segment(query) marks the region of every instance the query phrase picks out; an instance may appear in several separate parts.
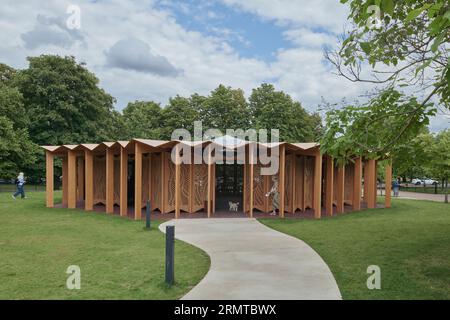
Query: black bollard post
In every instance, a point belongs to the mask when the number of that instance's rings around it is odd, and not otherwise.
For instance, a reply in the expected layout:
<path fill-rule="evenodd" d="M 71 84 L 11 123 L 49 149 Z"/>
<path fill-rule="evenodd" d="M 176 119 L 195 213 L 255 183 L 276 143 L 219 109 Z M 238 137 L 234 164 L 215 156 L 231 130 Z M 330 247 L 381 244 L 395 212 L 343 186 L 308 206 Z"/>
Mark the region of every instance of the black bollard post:
<path fill-rule="evenodd" d="M 147 200 L 146 207 L 146 229 L 150 229 L 151 227 L 151 222 L 150 218 L 151 210 L 151 204 L 150 200 Z"/>
<path fill-rule="evenodd" d="M 167 284 L 172 285 L 173 285 L 174 281 L 174 239 L 175 227 L 173 226 L 166 226 L 166 254 L 165 275 L 165 280 Z"/>

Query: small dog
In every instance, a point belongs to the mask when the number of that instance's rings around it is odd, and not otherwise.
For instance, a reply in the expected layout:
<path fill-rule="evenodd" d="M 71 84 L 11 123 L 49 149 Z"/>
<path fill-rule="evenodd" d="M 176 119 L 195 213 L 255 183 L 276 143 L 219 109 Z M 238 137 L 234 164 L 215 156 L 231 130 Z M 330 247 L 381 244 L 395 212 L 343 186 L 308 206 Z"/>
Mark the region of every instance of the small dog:
<path fill-rule="evenodd" d="M 238 210 L 239 202 L 234 203 L 234 202 L 229 201 L 229 211 L 232 211 L 237 212 Z"/>

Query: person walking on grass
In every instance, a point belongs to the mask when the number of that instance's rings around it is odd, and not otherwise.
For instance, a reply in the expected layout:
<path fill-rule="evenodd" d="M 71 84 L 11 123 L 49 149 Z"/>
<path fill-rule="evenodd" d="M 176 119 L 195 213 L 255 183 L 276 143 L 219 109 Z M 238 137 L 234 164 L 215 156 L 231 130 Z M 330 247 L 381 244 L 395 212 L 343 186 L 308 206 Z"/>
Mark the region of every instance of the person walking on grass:
<path fill-rule="evenodd" d="M 266 195 L 266 197 L 272 196 L 272 213 L 269 214 L 274 216 L 277 214 L 275 210 L 279 209 L 279 199 L 278 184 L 278 180 L 276 176 L 272 176 L 273 185 L 271 189 Z"/>
<path fill-rule="evenodd" d="M 399 179 L 398 181 L 397 179 L 392 182 L 392 187 L 394 195 L 394 197 L 398 197 L 399 196 L 399 192 L 400 186 Z"/>
<path fill-rule="evenodd" d="M 12 196 L 13 199 L 16 199 L 16 195 L 17 197 L 20 193 L 22 199 L 27 197 L 25 197 L 24 187 L 25 181 L 23 172 L 20 172 L 16 180 L 17 190 Z"/>

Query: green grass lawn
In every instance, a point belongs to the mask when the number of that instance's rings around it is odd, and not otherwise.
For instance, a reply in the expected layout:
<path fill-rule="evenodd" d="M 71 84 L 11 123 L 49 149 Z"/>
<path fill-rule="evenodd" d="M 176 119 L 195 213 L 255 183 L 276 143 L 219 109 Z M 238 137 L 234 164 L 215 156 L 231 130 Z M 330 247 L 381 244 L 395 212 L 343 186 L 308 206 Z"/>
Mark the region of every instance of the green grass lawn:
<path fill-rule="evenodd" d="M 209 269 L 210 259 L 202 250 L 177 240 L 175 246 L 175 285 L 169 288 L 164 282 L 165 248 L 165 236 L 157 228 L 158 222 L 154 221 L 152 230 L 146 232 L 143 228 L 145 223 L 99 213 L 89 213 L 79 210 L 57 209 L 48 209 L 44 207 L 44 192 L 30 192 L 27 199 L 12 200 L 10 193 L 0 193 L 0 299 L 176 299 L 182 296 L 201 280 Z M 81 290 L 67 290 L 66 285 L 66 270 L 69 265 L 78 265 L 81 269 Z"/>
<path fill-rule="evenodd" d="M 400 200 L 394 199 L 392 209 L 368 210 L 320 220 L 287 220 L 261 219 L 260 221 L 270 227 L 303 240 L 319 253 L 332 270 L 344 299 L 450 299 L 450 205 L 426 201 Z M 368 290 L 366 284 L 369 274 L 366 273 L 368 265 L 378 265 L 381 269 L 381 290 Z"/>

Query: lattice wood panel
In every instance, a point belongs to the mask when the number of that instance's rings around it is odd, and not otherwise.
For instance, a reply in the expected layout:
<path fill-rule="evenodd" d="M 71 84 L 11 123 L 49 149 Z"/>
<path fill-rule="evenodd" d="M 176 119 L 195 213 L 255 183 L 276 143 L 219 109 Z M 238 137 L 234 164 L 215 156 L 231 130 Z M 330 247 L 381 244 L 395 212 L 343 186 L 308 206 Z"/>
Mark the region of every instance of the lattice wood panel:
<path fill-rule="evenodd" d="M 180 206 L 181 210 L 185 211 L 186 212 L 190 212 L 190 190 L 191 180 L 190 169 L 190 165 L 186 164 L 182 164 L 181 167 L 180 177 L 181 181 L 181 204 Z"/>
<path fill-rule="evenodd" d="M 307 208 L 312 208 L 313 204 L 314 194 L 314 171 L 315 161 L 314 157 L 306 157 L 305 160 L 305 164 L 304 177 L 305 181 L 304 188 L 305 188 L 304 193 L 304 207 Z"/>
<path fill-rule="evenodd" d="M 243 182 L 244 184 L 243 188 L 245 197 L 244 196 L 245 208 L 245 212 L 249 212 L 250 210 L 249 203 L 250 205 L 250 167 L 248 164 L 244 164 L 244 170 L 245 170 Z"/>
<path fill-rule="evenodd" d="M 256 164 L 255 166 L 254 164 L 254 208 L 259 210 L 263 212 L 266 211 L 265 183 L 265 176 L 261 176 L 261 170 L 262 166 L 260 164 Z"/>
<path fill-rule="evenodd" d="M 153 154 L 151 164 L 151 193 L 152 209 L 154 210 L 158 209 L 158 210 L 162 211 L 161 203 L 162 189 L 162 165 L 161 154 Z"/>
<path fill-rule="evenodd" d="M 207 201 L 208 179 L 208 169 L 206 164 L 194 164 L 194 173 L 193 190 L 194 194 L 193 197 L 192 212 L 196 212 L 205 208 L 205 201 Z"/>
<path fill-rule="evenodd" d="M 93 195 L 94 200 L 94 204 L 106 204 L 106 158 L 104 157 L 95 156 L 93 163 L 93 181 L 94 197 Z"/>
<path fill-rule="evenodd" d="M 141 206 L 142 208 L 146 206 L 146 203 L 148 199 L 149 191 L 149 186 L 148 179 L 150 171 L 150 165 L 148 156 L 143 156 L 142 161 L 142 176 L 141 197 Z"/>
<path fill-rule="evenodd" d="M 354 186 L 353 181 L 354 183 L 354 163 L 350 163 L 346 165 L 345 170 L 345 179 L 344 198 L 344 202 L 347 204 L 352 205 L 353 201 L 353 194 Z"/>
<path fill-rule="evenodd" d="M 295 159 L 295 197 L 294 195 L 295 201 L 294 210 L 295 212 L 298 208 L 299 209 L 303 211 L 305 210 L 304 201 L 304 192 L 305 188 L 304 187 L 305 181 L 304 177 L 305 161 L 305 157 L 303 156 L 297 156 Z"/>
<path fill-rule="evenodd" d="M 171 160 L 170 153 L 166 153 L 166 161 L 165 163 L 167 176 L 165 180 L 167 181 L 166 192 L 167 192 L 166 203 L 165 201 L 166 208 L 166 212 L 170 212 L 175 210 L 175 165 Z"/>
<path fill-rule="evenodd" d="M 293 184 L 293 182 L 294 184 L 292 172 L 293 174 L 293 166 L 294 156 L 295 155 L 291 154 L 286 156 L 285 163 L 285 195 L 285 211 L 288 212 L 292 212 L 292 198 Z"/>

